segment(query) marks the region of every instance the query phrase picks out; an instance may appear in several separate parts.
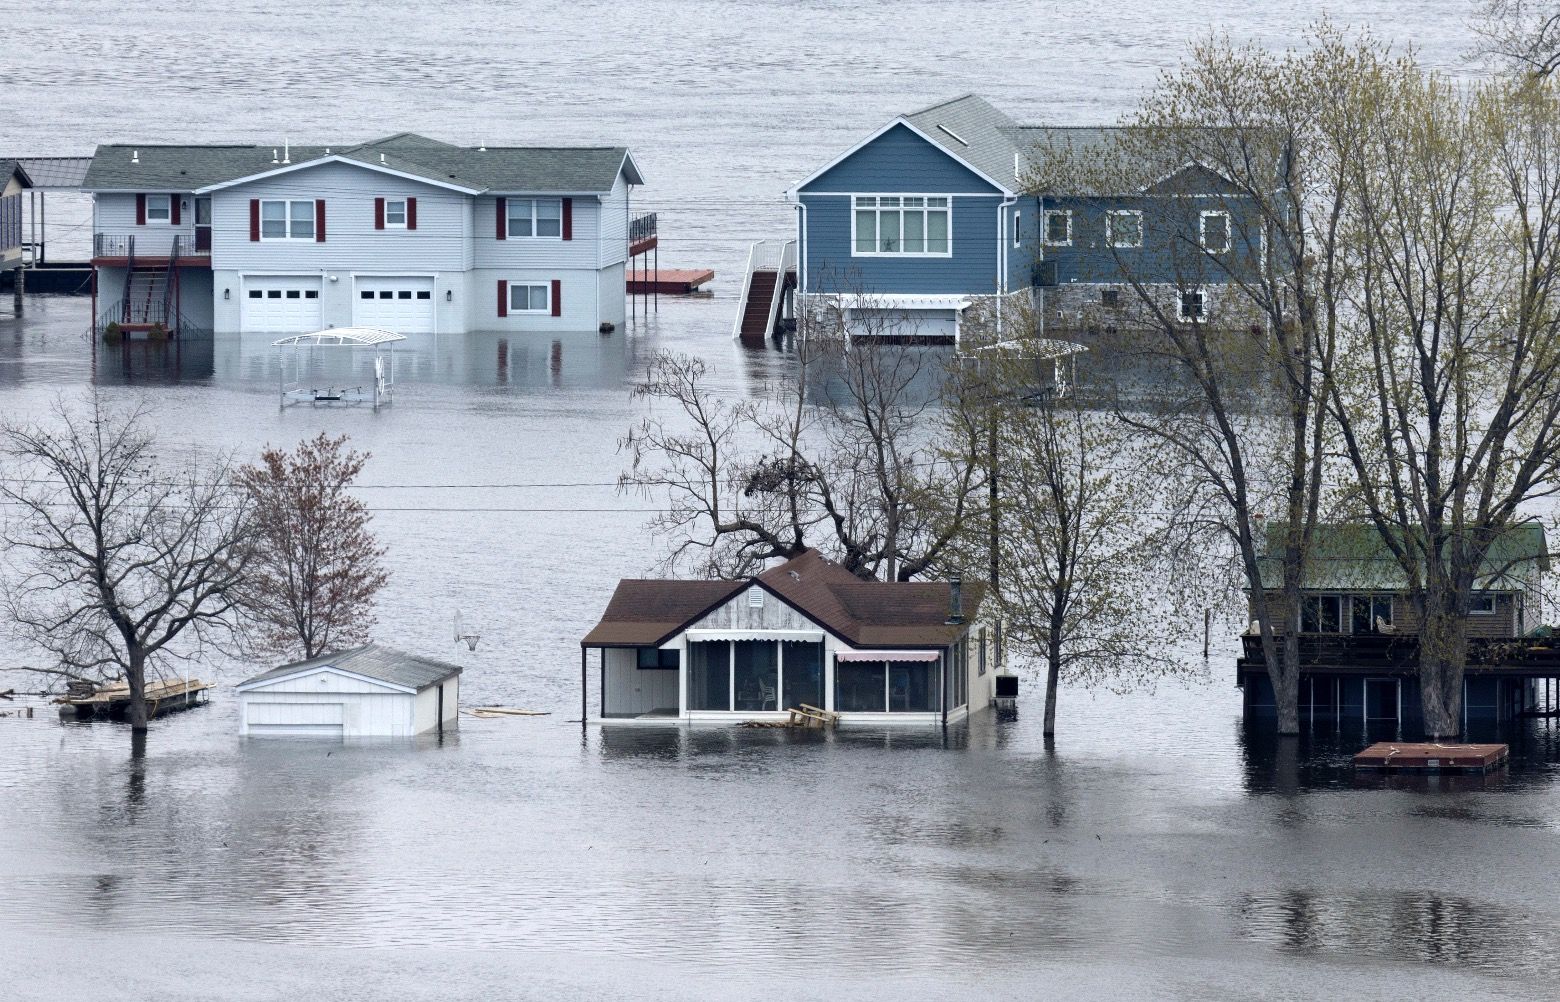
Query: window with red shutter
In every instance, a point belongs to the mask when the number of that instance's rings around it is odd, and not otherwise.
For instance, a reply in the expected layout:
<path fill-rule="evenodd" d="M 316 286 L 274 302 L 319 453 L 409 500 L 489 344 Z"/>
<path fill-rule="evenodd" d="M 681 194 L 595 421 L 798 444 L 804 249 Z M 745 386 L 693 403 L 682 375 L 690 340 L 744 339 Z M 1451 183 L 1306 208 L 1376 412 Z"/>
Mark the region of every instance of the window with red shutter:
<path fill-rule="evenodd" d="M 572 198 L 563 198 L 561 214 L 561 240 L 572 241 Z"/>
<path fill-rule="evenodd" d="M 501 318 L 507 317 L 508 313 L 508 298 L 509 296 L 507 280 L 498 280 L 497 285 L 498 300 L 497 301 L 497 316 Z"/>
<path fill-rule="evenodd" d="M 136 194 L 136 225 L 141 226 L 146 225 L 146 194 Z"/>
<path fill-rule="evenodd" d="M 374 219 L 374 228 L 382 231 L 385 227 L 385 198 L 376 196 L 374 210 L 375 214 Z"/>
<path fill-rule="evenodd" d="M 414 231 L 417 227 L 417 199 L 414 197 L 409 197 L 406 201 L 406 228 Z"/>
<path fill-rule="evenodd" d="M 551 283 L 551 316 L 556 317 L 561 316 L 561 280 L 554 279 Z"/>
<path fill-rule="evenodd" d="M 497 240 L 505 240 L 507 236 L 507 200 L 501 196 L 495 199 L 496 211 L 496 231 L 495 235 Z"/>
<path fill-rule="evenodd" d="M 316 232 L 315 236 L 316 242 L 325 242 L 326 238 L 326 219 L 325 200 L 321 199 L 315 200 Z"/>
<path fill-rule="evenodd" d="M 170 225 L 177 226 L 181 225 L 181 200 L 179 195 L 169 195 L 170 207 Z"/>
<path fill-rule="evenodd" d="M 260 207 L 258 199 L 251 199 L 249 205 L 250 227 L 250 242 L 258 242 L 260 239 Z"/>

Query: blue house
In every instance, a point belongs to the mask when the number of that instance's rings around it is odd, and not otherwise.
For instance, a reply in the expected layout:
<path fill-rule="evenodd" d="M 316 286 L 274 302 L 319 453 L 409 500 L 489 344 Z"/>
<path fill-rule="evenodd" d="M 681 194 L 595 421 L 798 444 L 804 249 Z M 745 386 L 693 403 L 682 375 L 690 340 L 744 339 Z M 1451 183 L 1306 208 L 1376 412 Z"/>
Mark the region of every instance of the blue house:
<path fill-rule="evenodd" d="M 1037 306 L 1039 316 L 1068 328 L 1110 323 L 1110 313 L 1129 307 L 1129 281 L 1160 290 L 1166 314 L 1190 322 L 1217 322 L 1219 292 L 1231 275 L 1259 260 L 1261 247 L 1242 215 L 1235 186 L 1197 163 L 1152 162 L 1136 156 L 1122 191 L 1103 191 L 1085 181 L 1041 186 L 1042 167 L 1069 156 L 1087 159 L 1119 146 L 1124 133 L 1115 128 L 1064 128 L 1020 125 L 978 96 L 966 95 L 892 120 L 800 181 L 787 195 L 796 208 L 797 237 L 778 252 L 755 246 L 737 331 L 750 335 L 769 331 L 782 311 L 783 294 L 794 286 L 794 311 L 833 310 L 848 329 L 879 334 L 896 325 L 902 333 L 957 341 L 968 308 L 986 300 L 998 316 L 1014 300 Z"/>

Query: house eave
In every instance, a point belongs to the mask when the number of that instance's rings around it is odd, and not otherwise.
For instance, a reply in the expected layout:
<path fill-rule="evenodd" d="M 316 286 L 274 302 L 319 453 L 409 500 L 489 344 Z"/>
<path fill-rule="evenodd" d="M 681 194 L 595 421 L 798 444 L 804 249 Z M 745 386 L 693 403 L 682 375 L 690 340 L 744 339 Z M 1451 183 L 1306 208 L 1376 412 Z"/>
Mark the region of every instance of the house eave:
<path fill-rule="evenodd" d="M 386 164 L 378 164 L 336 154 L 333 154 L 294 164 L 285 165 L 269 170 L 194 189 L 193 194 L 202 195 L 264 180 L 278 176 L 334 163 L 339 163 L 469 195 L 483 195 L 488 189 L 474 188 L 395 169 Z"/>

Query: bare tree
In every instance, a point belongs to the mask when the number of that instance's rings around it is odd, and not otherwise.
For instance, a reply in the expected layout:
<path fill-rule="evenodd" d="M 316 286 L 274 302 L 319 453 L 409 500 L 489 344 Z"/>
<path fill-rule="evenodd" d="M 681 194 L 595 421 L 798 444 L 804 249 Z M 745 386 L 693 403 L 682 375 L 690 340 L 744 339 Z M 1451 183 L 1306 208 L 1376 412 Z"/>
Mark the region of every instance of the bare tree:
<path fill-rule="evenodd" d="M 1493 56 L 1538 80 L 1549 78 L 1560 66 L 1560 5 L 1552 0 L 1486 0 L 1473 25 L 1474 30 L 1481 40 L 1476 54 Z"/>
<path fill-rule="evenodd" d="M 331 438 L 322 433 L 289 452 L 267 446 L 258 465 L 242 467 L 235 478 L 254 512 L 255 552 L 244 603 L 260 649 L 273 654 L 310 658 L 369 640 L 374 625 L 373 600 L 390 578 L 382 562 L 385 552 L 370 530 L 370 515 L 362 501 L 349 492 L 370 455 L 348 449 L 346 436 Z"/>
<path fill-rule="evenodd" d="M 666 506 L 652 522 L 652 531 L 671 542 L 668 562 L 711 577 L 747 574 L 769 557 L 788 557 L 814 545 L 860 577 L 904 580 L 932 572 L 975 515 L 983 484 L 982 469 L 957 462 L 969 449 L 946 449 L 947 441 L 979 432 L 969 413 L 941 397 L 941 365 L 924 347 L 822 336 L 817 330 L 797 344 L 795 366 L 751 399 L 728 403 L 709 386 L 706 366 L 696 359 L 662 353 L 654 359 L 635 395 L 655 405 L 671 405 L 667 414 L 653 410 L 620 443 L 631 463 L 619 480 L 621 490 L 638 492 Z"/>
<path fill-rule="evenodd" d="M 169 466 L 160 464 L 144 410 L 113 411 L 93 395 L 83 408 L 56 402 L 52 424 L 7 423 L 0 434 L 19 477 L 0 483 L 0 497 L 16 509 L 5 536 L 14 570 L 6 591 L 7 608 L 22 639 L 53 654 L 57 665 L 41 670 L 59 677 L 97 682 L 123 680 L 129 688 L 129 720 L 134 731 L 147 729 L 146 680 L 170 659 L 193 656 L 209 643 L 224 647 L 233 636 L 235 606 L 251 553 L 248 504 L 231 485 L 227 458 Z"/>

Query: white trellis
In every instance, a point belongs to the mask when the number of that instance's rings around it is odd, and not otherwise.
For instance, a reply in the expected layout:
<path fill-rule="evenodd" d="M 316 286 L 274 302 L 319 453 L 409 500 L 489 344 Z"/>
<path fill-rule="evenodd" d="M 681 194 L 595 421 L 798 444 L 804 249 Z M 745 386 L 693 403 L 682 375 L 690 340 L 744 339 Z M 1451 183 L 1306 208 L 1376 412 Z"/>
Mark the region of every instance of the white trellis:
<path fill-rule="evenodd" d="M 365 327 L 343 327 L 287 337 L 272 343 L 278 350 L 278 384 L 281 407 L 285 407 L 291 403 L 371 403 L 375 408 L 390 401 L 395 379 L 395 343 L 407 340 L 405 336 L 388 330 Z M 388 345 L 388 351 L 374 351 L 369 376 L 362 382 L 354 384 L 348 379 L 338 386 L 331 381 L 310 379 L 315 348 L 347 349 L 355 353 L 360 349 L 380 349 Z"/>

